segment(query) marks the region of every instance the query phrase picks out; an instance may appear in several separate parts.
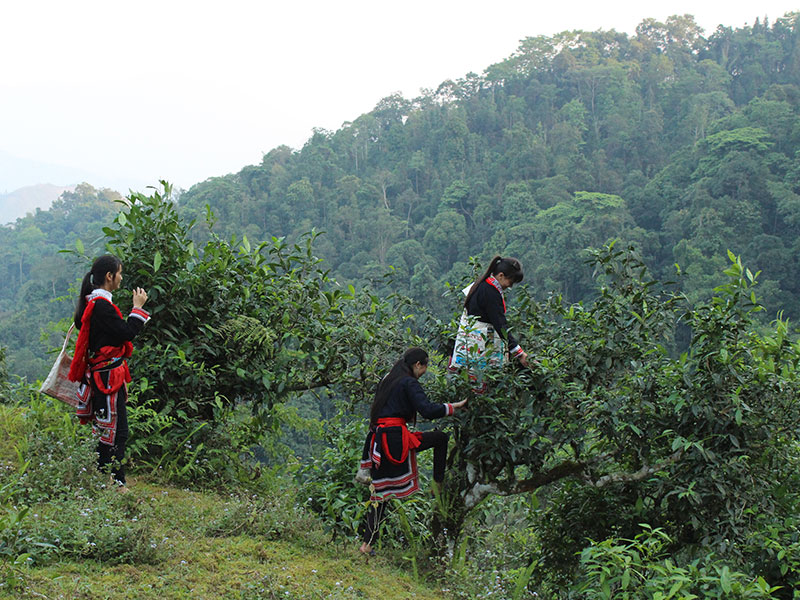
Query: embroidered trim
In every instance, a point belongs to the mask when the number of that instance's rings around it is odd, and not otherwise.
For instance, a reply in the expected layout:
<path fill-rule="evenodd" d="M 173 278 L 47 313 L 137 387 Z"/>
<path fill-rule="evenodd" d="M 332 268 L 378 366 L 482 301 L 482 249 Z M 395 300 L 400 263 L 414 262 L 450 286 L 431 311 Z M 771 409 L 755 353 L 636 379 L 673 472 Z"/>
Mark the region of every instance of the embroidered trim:
<path fill-rule="evenodd" d="M 506 312 L 506 305 L 502 287 L 498 280 L 493 276 L 489 276 L 485 281 L 491 285 L 500 293 L 503 305 L 504 313 Z"/>
<path fill-rule="evenodd" d="M 97 288 L 90 293 L 90 294 L 86 296 L 87 302 L 93 300 L 98 297 L 102 297 L 108 301 L 113 303 L 112 297 L 112 293 L 102 288 Z"/>
<path fill-rule="evenodd" d="M 149 313 L 140 308 L 133 308 L 130 313 L 130 316 L 138 319 L 146 323 L 151 319 Z"/>
<path fill-rule="evenodd" d="M 410 451 L 408 455 L 406 463 L 408 466 L 406 473 L 395 477 L 385 478 L 374 480 L 371 487 L 372 491 L 370 501 L 383 501 L 390 497 L 403 498 L 408 496 L 419 490 L 417 461 L 416 458 L 416 451 Z"/>

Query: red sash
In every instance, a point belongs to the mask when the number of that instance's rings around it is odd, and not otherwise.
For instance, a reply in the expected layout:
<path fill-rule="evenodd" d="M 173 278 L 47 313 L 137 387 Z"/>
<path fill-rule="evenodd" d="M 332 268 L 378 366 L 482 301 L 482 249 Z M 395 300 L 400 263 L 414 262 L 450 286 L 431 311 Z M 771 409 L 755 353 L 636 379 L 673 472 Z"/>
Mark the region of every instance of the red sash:
<path fill-rule="evenodd" d="M 131 377 L 126 358 L 132 355 L 127 345 L 122 346 L 104 346 L 89 359 L 89 368 L 96 386 L 103 394 L 110 394 L 116 392 L 125 383 L 131 383 Z M 107 373 L 107 384 L 103 380 L 103 373 Z"/>
<path fill-rule="evenodd" d="M 69 380 L 79 382 L 83 380 L 89 367 L 89 354 L 88 349 L 91 317 L 97 300 L 103 297 L 98 296 L 88 301 L 81 319 L 81 326 L 68 376 Z M 132 342 L 127 341 L 120 347 L 104 347 L 99 350 L 98 355 L 108 348 L 117 348 L 123 353 L 115 355 L 115 357 L 127 357 L 131 356 L 133 348 Z M 123 318 L 122 313 L 116 305 L 104 298 L 103 300 L 108 301 L 114 308 L 121 319 Z M 109 360 L 106 356 L 105 360 Z"/>
<path fill-rule="evenodd" d="M 422 433 L 418 432 L 411 433 L 408 429 L 405 419 L 400 417 L 389 417 L 378 419 L 375 433 L 382 449 L 382 454 L 388 458 L 390 462 L 397 464 L 401 464 L 406 461 L 410 450 L 414 450 L 421 445 Z M 396 458 L 391 455 L 384 429 L 394 427 L 400 427 L 402 432 L 402 449 L 400 458 Z"/>

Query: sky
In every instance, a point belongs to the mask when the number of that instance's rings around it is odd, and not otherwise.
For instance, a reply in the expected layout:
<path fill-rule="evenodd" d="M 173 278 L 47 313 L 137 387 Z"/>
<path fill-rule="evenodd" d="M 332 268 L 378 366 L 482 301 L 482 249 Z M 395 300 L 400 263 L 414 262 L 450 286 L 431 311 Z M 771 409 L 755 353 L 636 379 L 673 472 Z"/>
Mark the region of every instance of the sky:
<path fill-rule="evenodd" d="M 0 194 L 35 183 L 73 184 L 69 176 L 122 191 L 143 189 L 165 178 L 180 189 L 260 162 L 264 153 L 282 144 L 299 150 L 317 127 L 332 130 L 372 109 L 380 99 L 398 91 L 410 99 L 446 80 L 478 72 L 512 54 L 523 38 L 575 29 L 632 32 L 645 17 L 663 21 L 671 14 L 692 14 L 708 36 L 721 24 L 737 27 L 766 16 L 771 21 L 800 8 L 800 0 L 725 1 L 667 0 L 651 4 L 638 1 L 563 0 L 556 2 L 509 0 L 405 0 L 401 2 L 351 1 L 135 0 L 27 0 L 2 2 L 0 14 Z"/>

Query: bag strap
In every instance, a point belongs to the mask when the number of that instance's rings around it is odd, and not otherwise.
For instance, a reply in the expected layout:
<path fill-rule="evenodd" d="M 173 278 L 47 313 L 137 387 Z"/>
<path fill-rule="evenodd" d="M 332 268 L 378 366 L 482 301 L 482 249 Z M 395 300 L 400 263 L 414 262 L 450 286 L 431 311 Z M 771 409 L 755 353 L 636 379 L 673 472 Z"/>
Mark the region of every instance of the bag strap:
<path fill-rule="evenodd" d="M 65 352 L 70 339 L 72 333 L 74 329 L 74 322 L 70 327 L 66 335 L 64 343 L 62 347 L 62 353 Z"/>

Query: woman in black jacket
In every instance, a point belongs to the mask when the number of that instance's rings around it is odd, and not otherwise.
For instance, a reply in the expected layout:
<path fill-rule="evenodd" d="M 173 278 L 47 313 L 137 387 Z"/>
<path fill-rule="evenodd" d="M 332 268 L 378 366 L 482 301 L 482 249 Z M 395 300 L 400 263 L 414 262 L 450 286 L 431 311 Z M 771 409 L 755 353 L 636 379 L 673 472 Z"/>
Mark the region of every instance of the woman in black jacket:
<path fill-rule="evenodd" d="M 131 380 L 127 362 L 132 353 L 132 341 L 151 316 L 142 308 L 147 299 L 147 293 L 141 288 L 133 289 L 133 307 L 126 320 L 112 300 L 112 293 L 120 287 L 122 280 L 122 262 L 114 256 L 106 255 L 97 258 L 83 280 L 74 319 L 75 326 L 80 330 L 69 375 L 70 380 L 79 382 L 77 414 L 82 424 L 92 422 L 93 432 L 98 438 L 98 468 L 103 469 L 110 465 L 113 480 L 124 490 L 125 474 L 123 462 L 129 432 L 127 418 L 127 385 Z"/>
<path fill-rule="evenodd" d="M 365 473 L 368 468 L 371 478 L 371 503 L 364 526 L 361 552 L 371 554 L 385 509 L 385 500 L 391 497 L 403 498 L 419 490 L 416 457 L 416 453 L 433 447 L 433 484 L 438 487 L 444 480 L 448 435 L 437 430 L 428 432 L 409 432 L 407 423 L 416 421 L 417 412 L 428 420 L 451 415 L 466 404 L 466 400 L 455 403 L 437 404 L 429 401 L 418 380 L 427 370 L 428 354 L 420 348 L 410 348 L 379 383 L 370 413 L 370 431 L 365 442 L 360 473 Z"/>
<path fill-rule="evenodd" d="M 507 355 L 518 359 L 523 366 L 528 366 L 528 356 L 516 339 L 508 330 L 504 291 L 522 280 L 524 275 L 520 261 L 512 257 L 504 258 L 498 255 L 491 260 L 484 274 L 465 290 L 464 312 L 459 325 L 459 330 L 451 364 L 451 368 L 468 367 L 471 371 L 483 369 L 488 365 L 497 366 L 503 363 Z"/>

